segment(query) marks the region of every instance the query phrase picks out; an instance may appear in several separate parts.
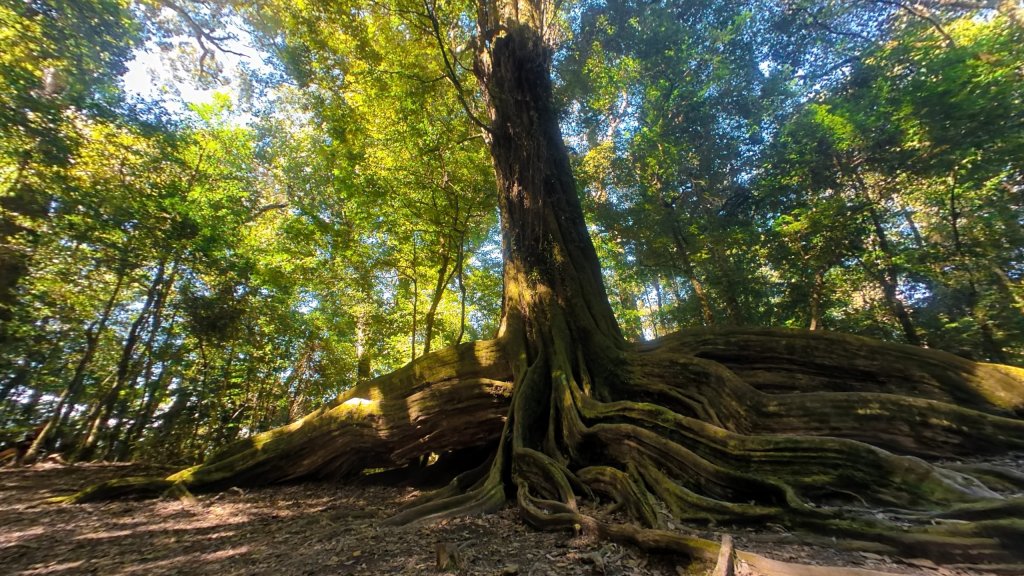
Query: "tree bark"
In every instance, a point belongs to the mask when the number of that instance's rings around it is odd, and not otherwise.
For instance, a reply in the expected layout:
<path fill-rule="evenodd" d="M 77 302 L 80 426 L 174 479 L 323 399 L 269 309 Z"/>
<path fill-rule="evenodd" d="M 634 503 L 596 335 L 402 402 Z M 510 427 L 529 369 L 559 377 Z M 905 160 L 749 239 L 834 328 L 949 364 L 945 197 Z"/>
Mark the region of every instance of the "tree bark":
<path fill-rule="evenodd" d="M 460 297 L 460 313 L 459 330 L 453 344 L 458 345 L 462 343 L 464 338 L 467 316 L 467 288 L 465 282 L 464 264 L 465 264 L 465 239 L 464 234 L 460 239 L 459 249 L 457 257 L 456 268 L 456 275 Z"/>
<path fill-rule="evenodd" d="M 893 253 L 879 215 L 873 204 L 869 204 L 868 211 L 880 250 L 884 260 L 882 269 L 878 273 L 878 278 L 886 301 L 896 318 L 908 343 L 919 347 L 923 343 L 906 307 L 898 296 L 899 272 L 894 262 Z"/>
<path fill-rule="evenodd" d="M 127 432 L 116 456 L 119 461 L 127 460 L 132 453 L 135 445 L 151 422 L 159 402 L 166 394 L 165 388 L 170 363 L 178 354 L 174 354 L 171 358 L 164 361 L 156 377 L 147 376 L 145 390 L 139 410 Z M 146 367 L 148 373 L 150 368 Z"/>
<path fill-rule="evenodd" d="M 419 298 L 418 283 L 415 270 L 416 262 L 416 247 L 414 240 L 413 251 L 414 251 L 413 272 L 411 279 L 413 297 L 412 324 L 410 335 L 411 361 L 416 359 L 417 353 L 416 341 L 417 337 L 418 307 Z"/>
<path fill-rule="evenodd" d="M 447 285 L 455 272 L 454 267 L 450 272 L 449 269 L 451 258 L 446 246 L 442 245 L 441 250 L 441 260 L 438 265 L 437 276 L 433 294 L 425 316 L 424 327 L 424 337 L 423 354 L 425 355 L 431 352 L 436 313 L 444 294 Z"/>
<path fill-rule="evenodd" d="M 129 381 L 137 375 L 138 369 L 135 352 L 140 339 L 143 325 L 152 313 L 159 314 L 164 298 L 165 290 L 169 289 L 169 284 L 165 282 L 165 271 L 167 263 L 166 259 L 159 263 L 147 291 L 145 302 L 131 325 L 123 343 L 120 357 L 117 365 L 115 382 L 96 402 L 86 418 L 89 423 L 85 437 L 76 452 L 76 459 L 86 460 L 92 457 L 108 416 L 115 406 L 119 395 Z"/>
<path fill-rule="evenodd" d="M 809 301 L 809 330 L 813 331 L 822 329 L 821 313 L 822 311 L 821 301 L 823 296 L 825 271 L 819 268 L 815 272 L 813 276 Z"/>

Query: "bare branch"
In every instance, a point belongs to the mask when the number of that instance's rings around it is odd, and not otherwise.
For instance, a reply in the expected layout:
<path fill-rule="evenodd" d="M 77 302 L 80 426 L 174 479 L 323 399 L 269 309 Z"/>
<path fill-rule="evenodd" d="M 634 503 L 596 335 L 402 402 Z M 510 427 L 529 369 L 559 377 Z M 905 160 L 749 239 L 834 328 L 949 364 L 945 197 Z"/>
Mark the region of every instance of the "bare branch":
<path fill-rule="evenodd" d="M 923 3 L 916 6 L 912 6 L 904 3 L 899 0 L 874 0 L 880 4 L 893 6 L 903 10 L 916 17 L 928 21 L 946 41 L 948 46 L 952 47 L 956 46 L 954 39 L 947 33 L 940 22 Z"/>
<path fill-rule="evenodd" d="M 197 42 L 201 51 L 199 62 L 199 70 L 201 74 L 207 74 L 205 63 L 207 58 L 214 55 L 215 51 L 246 58 L 246 55 L 229 49 L 224 46 L 224 42 L 235 40 L 235 36 L 230 34 L 222 36 L 216 36 L 193 17 L 189 11 L 172 0 L 159 0 L 160 4 L 179 15 L 193 32 L 193 37 Z"/>
<path fill-rule="evenodd" d="M 436 13 L 436 3 L 432 0 L 423 0 L 426 15 L 429 19 L 434 37 L 441 53 L 447 77 L 452 83 L 455 89 L 458 100 L 472 122 L 489 134 L 492 129 L 477 117 L 465 97 L 465 92 L 449 55 L 449 49 L 440 31 L 440 25 Z"/>
<path fill-rule="evenodd" d="M 918 0 L 917 4 L 918 8 L 970 11 L 994 11 L 1004 15 L 1018 26 L 1024 26 L 1024 7 L 1016 0 Z"/>
<path fill-rule="evenodd" d="M 982 0 L 978 1 L 960 0 L 923 0 L 919 2 L 923 5 L 931 5 L 932 7 L 949 8 L 964 10 L 997 10 L 1000 6 L 999 0 Z"/>
<path fill-rule="evenodd" d="M 830 34 L 853 38 L 865 42 L 871 42 L 874 40 L 866 35 L 855 32 L 843 30 L 836 28 L 829 23 L 821 19 L 818 14 L 805 7 L 800 7 L 797 12 L 806 14 L 812 25 L 821 29 Z"/>

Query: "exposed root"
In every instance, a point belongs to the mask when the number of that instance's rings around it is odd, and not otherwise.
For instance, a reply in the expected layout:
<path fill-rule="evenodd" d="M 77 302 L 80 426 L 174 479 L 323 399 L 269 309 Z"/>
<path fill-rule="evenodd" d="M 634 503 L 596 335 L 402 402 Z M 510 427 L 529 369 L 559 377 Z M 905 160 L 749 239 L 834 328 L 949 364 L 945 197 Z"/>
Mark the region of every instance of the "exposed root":
<path fill-rule="evenodd" d="M 204 464 L 180 471 L 164 481 L 181 484 L 195 492 L 218 490 L 234 486 L 261 485 L 307 479 L 343 479 L 357 477 L 366 470 L 410 466 L 423 455 L 444 453 L 492 444 L 504 423 L 512 391 L 511 378 L 502 348 L 493 341 L 466 344 L 437 352 L 384 377 L 358 384 L 330 405 L 324 407 L 291 424 L 240 441 L 211 456 Z M 70 503 L 110 498 L 133 491 L 100 484 L 65 499 Z M 160 494 L 141 485 L 137 492 L 153 496 Z"/>
<path fill-rule="evenodd" d="M 731 535 L 723 535 L 717 561 L 711 576 L 734 576 L 734 556 L 733 541 Z"/>
<path fill-rule="evenodd" d="M 49 498 L 47 501 L 51 503 L 77 503 L 107 500 L 123 497 L 150 498 L 162 496 L 169 493 L 177 484 L 173 481 L 167 479 L 140 477 L 129 477 L 116 479 L 89 487 L 73 495 Z"/>
<path fill-rule="evenodd" d="M 972 364 L 946 355 L 856 339 L 842 337 L 775 331 L 682 334 L 623 354 L 617 371 L 599 370 L 555 331 L 542 347 L 524 355 L 505 340 L 469 345 L 427 356 L 394 375 L 356 387 L 337 402 L 292 425 L 228 449 L 205 464 L 151 484 L 140 483 L 137 491 L 153 491 L 177 483 L 194 490 L 313 477 L 351 477 L 370 467 L 401 466 L 422 454 L 496 444 L 493 457 L 390 519 L 396 524 L 491 512 L 513 501 L 527 523 L 540 528 L 582 531 L 652 550 L 671 551 L 708 562 L 718 558 L 719 543 L 667 529 L 668 519 L 711 526 L 774 523 L 796 530 L 830 535 L 940 562 L 1024 571 L 1024 499 L 999 495 L 1024 488 L 1021 475 L 992 466 L 937 466 L 915 456 L 950 458 L 984 445 L 989 453 L 1024 448 L 1024 422 L 1016 416 L 1024 405 L 1024 381 L 1011 369 Z M 878 574 L 871 571 L 797 568 L 738 550 L 736 556 L 766 574 Z M 612 522 L 581 511 L 581 501 L 605 500 L 630 522 Z M 76 501 L 125 493 L 109 487 L 75 496 Z M 807 359 L 811 349 L 829 348 L 827 359 Z M 376 404 L 350 405 L 353 398 L 364 398 Z M 771 367 L 794 377 L 789 383 Z"/>

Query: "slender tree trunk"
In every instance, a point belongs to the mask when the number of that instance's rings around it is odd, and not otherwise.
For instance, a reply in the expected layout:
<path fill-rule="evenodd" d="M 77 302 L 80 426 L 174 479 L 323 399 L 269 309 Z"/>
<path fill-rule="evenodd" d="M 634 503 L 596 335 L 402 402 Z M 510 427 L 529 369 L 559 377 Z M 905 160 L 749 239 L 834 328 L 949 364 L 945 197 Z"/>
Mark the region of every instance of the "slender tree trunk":
<path fill-rule="evenodd" d="M 122 391 L 129 381 L 137 375 L 137 365 L 135 351 L 140 339 L 143 325 L 154 311 L 154 307 L 162 298 L 165 279 L 166 259 L 159 263 L 153 279 L 147 291 L 147 295 L 142 307 L 130 327 L 123 344 L 117 367 L 115 382 L 95 403 L 87 418 L 89 424 L 86 435 L 76 455 L 77 459 L 86 460 L 92 457 L 108 417 L 116 405 Z"/>
<path fill-rule="evenodd" d="M 465 236 L 460 238 L 459 248 L 456 265 L 456 275 L 460 297 L 460 317 L 459 330 L 455 339 L 455 345 L 461 344 L 464 337 L 466 324 L 467 306 L 467 289 L 465 283 L 464 267 L 465 253 Z"/>
<path fill-rule="evenodd" d="M 658 326 L 660 326 L 662 333 L 667 333 L 669 330 L 669 325 L 664 313 L 664 294 L 661 280 L 658 275 L 655 275 L 652 280 L 652 284 L 655 292 L 657 307 L 656 321 Z"/>
<path fill-rule="evenodd" d="M 16 172 L 13 181 L 0 195 L 0 279 L 0 346 L 7 339 L 6 323 L 13 318 L 17 297 L 16 288 L 21 279 L 29 272 L 29 263 L 39 232 L 30 223 L 27 227 L 24 223 L 47 218 L 48 195 L 44 194 L 25 179 L 25 175 L 31 173 L 33 150 L 23 150 L 18 159 Z"/>
<path fill-rule="evenodd" d="M 657 315 L 658 317 L 658 311 L 656 308 L 656 302 L 651 302 L 650 291 L 645 287 L 642 298 L 643 298 L 644 304 L 647 310 L 652 311 L 648 316 L 650 323 L 652 337 L 656 339 L 660 336 Z"/>
<path fill-rule="evenodd" d="M 713 243 L 708 243 L 708 249 L 712 259 L 721 276 L 720 287 L 729 322 L 732 326 L 741 326 L 746 324 L 746 314 L 739 300 L 737 283 L 732 267 L 732 262 L 721 248 Z"/>
<path fill-rule="evenodd" d="M 70 414 L 72 408 L 82 390 L 87 370 L 98 348 L 101 337 L 111 316 L 122 287 L 127 271 L 123 263 L 119 268 L 114 288 L 106 302 L 99 318 L 90 325 L 85 331 L 86 346 L 75 368 L 70 381 L 59 397 L 53 412 L 33 442 L 27 453 L 27 458 L 34 458 L 51 437 L 61 431 L 57 429 L 66 427 L 65 413 Z"/>
<path fill-rule="evenodd" d="M 224 355 L 226 359 L 224 363 L 216 396 L 210 407 L 213 411 L 211 417 L 212 422 L 208 423 L 216 433 L 212 435 L 207 435 L 203 450 L 209 450 L 215 447 L 225 445 L 237 435 L 237 429 L 233 416 L 237 407 L 228 402 L 227 394 L 232 386 L 236 357 L 233 346 L 229 346 Z"/>
<path fill-rule="evenodd" d="M 824 289 L 824 271 L 820 269 L 815 271 L 812 283 L 811 292 L 809 300 L 809 314 L 810 318 L 809 325 L 809 329 L 813 331 L 821 329 L 821 302 Z"/>
<path fill-rule="evenodd" d="M 705 190 L 702 186 L 695 182 L 693 189 L 704 225 L 708 227 L 709 233 L 705 235 L 705 243 L 710 259 L 711 266 L 717 271 L 717 288 L 725 307 L 728 323 L 734 326 L 741 326 L 746 324 L 746 313 L 739 299 L 739 283 L 737 279 L 732 260 L 720 244 L 715 241 L 714 234 L 719 231 L 720 227 L 718 216 L 712 209 Z"/>
<path fill-rule="evenodd" d="M 637 306 L 637 295 L 625 285 L 620 285 L 618 289 L 618 297 L 620 306 L 626 311 L 626 317 L 620 323 L 620 329 L 624 332 L 624 337 L 631 341 L 636 341 L 643 340 L 644 336 L 643 322 Z"/>
<path fill-rule="evenodd" d="M 445 292 L 447 286 L 455 272 L 455 268 L 449 269 L 451 258 L 446 246 L 442 245 L 441 250 L 441 261 L 438 266 L 437 277 L 432 297 L 427 311 L 425 316 L 424 327 L 424 337 L 423 354 L 426 355 L 431 351 L 436 312 Z"/>
<path fill-rule="evenodd" d="M 372 372 L 373 353 L 367 344 L 368 338 L 368 325 L 370 321 L 366 314 L 361 314 L 357 321 L 355 346 L 357 355 L 356 378 L 357 383 L 370 379 Z"/>
<path fill-rule="evenodd" d="M 161 398 L 167 394 L 164 390 L 167 379 L 169 367 L 177 355 L 175 354 L 172 358 L 162 363 L 160 370 L 155 379 L 147 380 L 146 393 L 139 412 L 125 436 L 125 439 L 117 456 L 117 460 L 124 460 L 128 458 L 134 446 L 142 437 L 145 430 L 152 421 L 155 412 Z"/>
<path fill-rule="evenodd" d="M 163 452 L 166 456 L 170 451 L 174 437 L 174 431 L 181 417 L 186 411 L 192 398 L 192 388 L 185 384 L 185 382 L 180 382 L 174 393 L 174 399 L 169 408 L 161 416 L 155 431 L 152 437 L 158 452 Z M 181 446 L 177 446 L 179 455 Z"/>
<path fill-rule="evenodd" d="M 158 360 L 156 356 L 156 341 L 161 332 L 163 324 L 163 311 L 173 286 L 178 269 L 177 260 L 172 264 L 170 273 L 160 289 L 150 319 L 149 333 L 138 362 L 144 362 L 144 367 L 141 371 L 143 389 L 139 399 L 140 404 L 135 412 L 136 416 L 122 439 L 121 433 L 132 402 L 125 403 L 118 417 L 118 426 L 110 433 L 110 444 L 119 441 L 116 460 L 125 460 L 136 437 L 148 423 L 149 416 L 156 407 L 155 402 L 160 393 L 160 388 L 167 364 L 165 363 L 157 379 L 153 380 L 153 370 Z M 173 317 L 168 332 L 173 329 Z"/>
<path fill-rule="evenodd" d="M 679 255 L 682 270 L 693 290 L 694 294 L 697 298 L 702 312 L 703 320 L 705 326 L 713 326 L 715 322 L 714 314 L 708 297 L 704 288 L 703 284 L 697 276 L 690 257 L 688 245 L 678 226 L 678 222 L 673 219 L 672 228 L 672 236 L 678 257 Z"/>
<path fill-rule="evenodd" d="M 412 323 L 410 334 L 410 361 L 414 360 L 417 356 L 417 346 L 416 339 L 418 328 L 418 283 L 414 278 L 412 282 L 413 298 Z"/>
<path fill-rule="evenodd" d="M 418 262 L 417 258 L 418 254 L 415 232 L 413 235 L 413 252 L 412 271 L 410 278 L 412 287 L 413 297 L 412 324 L 410 335 L 411 360 L 415 360 L 417 356 L 417 345 L 416 345 L 418 326 L 418 310 L 419 298 L 417 272 Z"/>
<path fill-rule="evenodd" d="M 905 221 L 913 236 L 915 245 L 919 249 L 923 249 L 926 245 L 923 236 L 922 236 L 914 218 L 912 210 L 909 208 L 904 208 L 902 211 Z"/>
<path fill-rule="evenodd" d="M 919 347 L 922 343 L 908 311 L 898 295 L 899 277 L 899 272 L 895 264 L 894 254 L 876 208 L 869 198 L 868 213 L 872 223 L 879 249 L 883 256 L 883 268 L 878 274 L 879 281 L 886 301 L 896 318 L 908 343 Z"/>
<path fill-rule="evenodd" d="M 958 174 L 955 169 L 950 176 L 949 209 L 950 226 L 953 238 L 955 254 L 967 273 L 968 289 L 967 307 L 970 315 L 978 325 L 981 337 L 980 347 L 986 358 L 990 361 L 1001 363 L 1005 363 L 1009 360 L 1002 348 L 998 343 L 995 336 L 995 328 L 985 312 L 978 309 L 980 297 L 974 267 L 964 246 L 960 232 L 960 211 L 957 200 Z"/>
<path fill-rule="evenodd" d="M 1004 268 L 998 264 L 992 263 L 990 266 L 991 272 L 996 279 L 999 290 L 1010 308 L 1014 309 L 1019 313 L 1024 314 L 1024 298 L 1021 297 L 1021 288 L 1018 283 L 1014 282 Z"/>
<path fill-rule="evenodd" d="M 846 169 L 847 163 L 837 158 L 833 159 L 839 171 L 851 178 L 856 192 L 864 201 L 883 260 L 881 270 L 877 271 L 876 275 L 887 305 L 896 318 L 907 342 L 918 347 L 923 343 L 913 323 L 909 312 L 898 296 L 899 276 L 899 271 L 895 263 L 895 255 L 890 244 L 880 215 L 875 200 L 871 197 L 867 185 L 862 176 L 855 168 L 851 172 Z"/>

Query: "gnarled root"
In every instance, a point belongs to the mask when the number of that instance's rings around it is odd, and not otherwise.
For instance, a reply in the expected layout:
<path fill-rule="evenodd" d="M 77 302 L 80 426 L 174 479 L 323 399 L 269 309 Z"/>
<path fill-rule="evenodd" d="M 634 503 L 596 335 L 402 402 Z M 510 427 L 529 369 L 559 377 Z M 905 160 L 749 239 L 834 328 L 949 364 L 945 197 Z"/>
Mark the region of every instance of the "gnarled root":
<path fill-rule="evenodd" d="M 856 379 L 842 373 L 845 338 L 783 331 L 727 332 L 727 338 L 746 337 L 744 350 L 730 357 L 739 370 L 700 355 L 717 336 L 702 333 L 699 347 L 687 333 L 627 354 L 603 400 L 585 391 L 596 386 L 581 356 L 538 354 L 529 366 L 521 367 L 502 442 L 488 476 L 470 490 L 450 500 L 434 500 L 421 517 L 415 508 L 402 514 L 401 522 L 480 510 L 481 495 L 509 488 L 526 521 L 539 528 L 587 529 L 600 536 L 709 560 L 718 552 L 716 543 L 666 530 L 667 518 L 709 525 L 775 523 L 795 529 L 875 543 L 876 549 L 964 565 L 987 564 L 1019 571 L 1024 530 L 1020 512 L 1024 499 L 1004 498 L 992 488 L 1019 487 L 1015 473 L 988 466 L 985 475 L 933 465 L 920 458 L 951 458 L 984 447 L 988 453 L 1024 448 L 1024 422 L 1014 415 L 1024 403 L 1024 387 L 1011 369 L 972 364 L 944 354 L 852 338 Z M 790 360 L 779 349 L 798 355 L 815 346 L 832 347 L 826 357 L 837 369 L 828 375 L 818 363 L 803 388 L 760 390 L 754 385 L 772 381 L 763 365 L 755 372 L 741 360 L 773 356 L 782 367 Z M 580 511 L 578 498 L 595 495 L 610 501 L 637 524 L 610 523 Z M 947 521 L 961 514 L 976 514 L 969 523 Z M 990 477 L 1002 478 L 1000 483 L 985 484 Z M 952 403 L 969 397 L 965 407 Z M 896 364 L 896 378 L 886 371 Z"/>
<path fill-rule="evenodd" d="M 878 550 L 1006 571 L 1024 571 L 1024 499 L 1006 496 L 1024 487 L 1020 474 L 991 466 L 939 466 L 924 459 L 951 458 L 974 452 L 995 453 L 1024 448 L 1024 380 L 1015 369 L 975 364 L 941 353 L 841 336 L 770 330 L 685 333 L 624 351 L 614 362 L 593 363 L 579 350 L 554 337 L 527 355 L 504 340 L 467 345 L 430 355 L 389 376 L 359 385 L 335 403 L 293 424 L 228 449 L 205 464 L 167 478 L 194 490 L 313 477 L 347 477 L 369 468 L 400 467 L 421 454 L 497 444 L 493 458 L 395 516 L 391 522 L 404 523 L 492 511 L 514 500 L 526 521 L 539 528 L 580 530 L 650 549 L 666 550 L 713 562 L 719 551 L 718 543 L 669 529 L 670 520 L 712 526 L 773 523 L 794 529 L 873 543 Z M 582 502 L 607 501 L 625 521 L 581 509 Z M 771 573 L 793 573 L 780 564 L 739 551 Z"/>
<path fill-rule="evenodd" d="M 306 479 L 345 479 L 358 476 L 366 470 L 411 467 L 420 457 L 432 453 L 441 454 L 492 444 L 503 426 L 512 389 L 511 376 L 502 349 L 494 340 L 467 344 L 439 351 L 388 375 L 356 385 L 334 402 L 288 425 L 240 441 L 213 455 L 203 464 L 174 473 L 165 480 L 166 485 L 181 484 L 194 492 L 219 490 L 234 486 L 261 485 Z M 158 495 L 152 479 L 125 479 L 95 486 L 62 500 L 74 503 L 131 494 L 130 484 L 138 483 L 137 495 Z"/>

